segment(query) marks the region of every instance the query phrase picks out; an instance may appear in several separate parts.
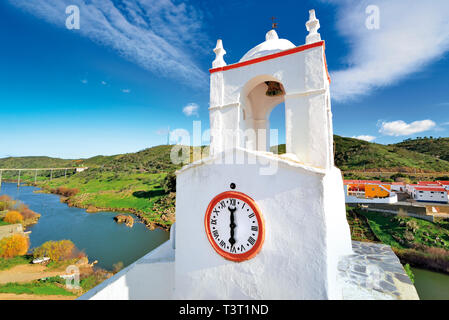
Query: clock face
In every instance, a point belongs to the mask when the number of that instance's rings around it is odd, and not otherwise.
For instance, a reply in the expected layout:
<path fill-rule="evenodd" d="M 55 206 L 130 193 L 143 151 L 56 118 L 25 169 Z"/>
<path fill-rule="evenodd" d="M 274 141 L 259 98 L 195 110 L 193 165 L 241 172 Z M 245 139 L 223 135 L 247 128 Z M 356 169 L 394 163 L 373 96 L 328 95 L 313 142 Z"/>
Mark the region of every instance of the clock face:
<path fill-rule="evenodd" d="M 255 202 L 248 196 L 242 193 L 233 191 L 229 191 L 216 196 L 210 203 L 207 210 L 205 218 L 205 226 L 207 235 L 210 242 L 215 251 L 227 259 L 234 261 L 242 261 L 250 259 L 256 255 L 261 249 L 264 239 L 264 227 L 263 218 Z"/>

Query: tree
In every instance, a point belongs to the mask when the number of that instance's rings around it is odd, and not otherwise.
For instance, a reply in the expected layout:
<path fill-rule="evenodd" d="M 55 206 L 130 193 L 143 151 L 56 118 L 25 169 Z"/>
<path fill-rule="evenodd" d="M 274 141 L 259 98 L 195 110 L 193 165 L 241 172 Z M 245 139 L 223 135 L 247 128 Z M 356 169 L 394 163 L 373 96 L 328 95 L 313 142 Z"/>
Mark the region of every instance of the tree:
<path fill-rule="evenodd" d="M 172 192 L 176 192 L 176 175 L 173 171 L 172 173 L 169 173 L 165 178 L 163 182 L 163 187 L 165 192 L 168 193 Z"/>
<path fill-rule="evenodd" d="M 19 234 L 15 234 L 10 237 L 4 238 L 0 241 L 0 257 L 5 258 L 12 258 L 17 256 L 24 255 L 27 253 L 29 246 L 29 241 L 28 237 Z"/>
<path fill-rule="evenodd" d="M 9 196 L 5 195 L 1 195 L 0 198 L 0 211 L 7 210 L 11 208 L 15 203 Z"/>
<path fill-rule="evenodd" d="M 4 221 L 11 224 L 20 223 L 24 222 L 23 221 L 23 216 L 17 211 L 9 211 L 5 216 Z"/>
<path fill-rule="evenodd" d="M 48 241 L 33 250 L 33 256 L 36 258 L 45 257 L 49 257 L 53 261 L 62 261 L 70 259 L 75 257 L 76 248 L 73 242 L 69 240 L 62 240 L 58 241 Z"/>
<path fill-rule="evenodd" d="M 20 213 L 22 216 L 24 220 L 35 219 L 39 218 L 40 216 L 39 214 L 33 211 L 27 207 L 25 206 L 20 209 Z"/>

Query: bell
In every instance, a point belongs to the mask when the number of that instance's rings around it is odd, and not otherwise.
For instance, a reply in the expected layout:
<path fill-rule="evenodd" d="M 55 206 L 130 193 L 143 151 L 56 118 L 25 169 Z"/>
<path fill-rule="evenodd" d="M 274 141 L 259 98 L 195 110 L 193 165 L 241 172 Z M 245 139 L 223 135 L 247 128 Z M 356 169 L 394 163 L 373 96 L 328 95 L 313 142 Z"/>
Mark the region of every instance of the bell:
<path fill-rule="evenodd" d="M 271 81 L 267 81 L 265 82 L 268 87 L 266 94 L 268 96 L 274 96 L 283 95 L 284 93 L 281 87 L 279 82 Z"/>

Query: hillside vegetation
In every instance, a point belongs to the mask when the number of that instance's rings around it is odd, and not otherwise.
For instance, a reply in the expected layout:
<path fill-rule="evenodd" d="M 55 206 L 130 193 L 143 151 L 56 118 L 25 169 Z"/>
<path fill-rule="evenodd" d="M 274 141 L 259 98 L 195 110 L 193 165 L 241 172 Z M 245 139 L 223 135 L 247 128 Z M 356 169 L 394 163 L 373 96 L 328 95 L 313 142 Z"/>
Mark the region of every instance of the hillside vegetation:
<path fill-rule="evenodd" d="M 334 135 L 336 166 L 345 171 L 356 171 L 360 170 L 373 171 L 430 172 L 449 172 L 449 138 L 441 138 L 435 139 L 427 138 L 407 140 L 397 144 L 387 145 L 376 144 L 352 138 L 342 137 Z M 97 156 L 86 159 L 71 160 L 45 157 L 30 157 L 6 158 L 0 159 L 0 168 L 39 168 L 87 166 L 91 168 L 101 168 L 108 171 L 119 172 L 132 172 L 149 173 L 172 172 L 181 166 L 172 163 L 170 159 L 171 145 L 161 145 L 133 153 L 122 154 L 110 156 Z M 285 144 L 278 146 L 280 153 L 285 153 Z M 64 173 L 54 172 L 57 178 Z M 50 173 L 42 173 L 48 177 Z"/>
<path fill-rule="evenodd" d="M 58 194 L 63 196 L 63 201 L 69 205 L 87 209 L 88 212 L 106 211 L 129 212 L 138 215 L 145 224 L 151 229 L 158 227 L 168 230 L 174 221 L 174 206 L 175 198 L 174 193 L 173 172 L 182 165 L 173 163 L 170 159 L 172 146 L 163 145 L 147 149 L 134 153 L 104 157 L 100 156 L 84 160 L 84 164 L 90 168 L 82 173 L 73 174 L 66 178 L 60 174 L 51 180 L 45 179 L 38 180 L 38 186 L 49 192 Z"/>
<path fill-rule="evenodd" d="M 178 166 L 173 164 L 170 160 L 170 153 L 172 146 L 168 145 L 162 145 L 146 149 L 133 153 L 122 154 L 109 156 L 104 156 L 100 155 L 85 159 L 63 159 L 47 157 L 9 157 L 0 159 L 0 168 L 62 168 L 81 167 L 86 166 L 92 168 L 103 168 L 108 170 L 124 172 L 138 170 L 144 172 L 174 171 Z"/>
<path fill-rule="evenodd" d="M 51 168 L 51 167 L 55 168 L 72 167 L 76 166 L 76 160 L 71 160 L 55 158 L 48 157 L 42 156 L 31 156 L 29 157 L 9 157 L 0 159 L 0 168 L 20 168 L 18 169 L 27 168 Z"/>
<path fill-rule="evenodd" d="M 63 201 L 69 205 L 84 208 L 89 212 L 106 211 L 129 212 L 138 215 L 145 224 L 151 229 L 158 227 L 168 230 L 174 221 L 175 183 L 174 171 L 182 166 L 179 164 L 173 164 L 170 158 L 173 145 L 161 145 L 137 152 L 111 156 L 98 156 L 86 159 L 59 161 L 62 159 L 54 159 L 42 157 L 33 157 L 0 159 L 0 167 L 5 168 L 9 167 L 24 168 L 36 167 L 41 168 L 52 167 L 56 162 L 60 167 L 67 165 L 86 166 L 90 168 L 82 173 L 68 172 L 66 178 L 64 170 L 54 170 L 50 180 L 50 171 L 39 171 L 37 178 L 37 185 L 45 191 L 61 195 Z M 28 183 L 34 183 L 34 172 L 24 170 L 21 174 L 21 182 Z M 18 173 L 5 171 L 2 176 L 6 180 L 16 181 Z M 193 149 L 189 150 L 191 157 Z"/>
<path fill-rule="evenodd" d="M 397 145 L 383 145 L 346 137 L 334 136 L 335 146 L 335 158 L 336 166 L 343 170 L 374 169 L 394 169 L 398 171 L 413 172 L 411 171 L 424 172 L 449 172 L 449 162 L 437 158 L 432 156 L 413 151 L 408 150 Z"/>
<path fill-rule="evenodd" d="M 166 145 L 161 145 L 133 153 L 109 156 L 98 156 L 86 159 L 68 160 L 43 157 L 28 157 L 0 159 L 0 168 L 14 167 L 18 168 L 86 166 L 90 168 L 82 173 L 69 172 L 66 178 L 64 170 L 54 171 L 50 181 L 50 172 L 39 172 L 37 184 L 48 192 L 56 193 L 63 196 L 63 200 L 70 205 L 85 208 L 90 212 L 95 212 L 99 210 L 129 212 L 137 214 L 149 228 L 160 227 L 167 230 L 174 221 L 175 185 L 173 172 L 182 166 L 178 164 L 173 164 L 170 158 L 172 146 Z M 344 171 L 390 171 L 413 172 L 449 172 L 449 161 L 442 160 L 430 155 L 413 151 L 394 145 L 382 145 L 349 138 L 335 136 L 335 157 L 336 165 Z M 34 183 L 34 172 L 24 170 L 21 174 L 21 181 Z M 4 172 L 3 177 L 14 181 L 17 177 L 17 173 L 9 172 Z M 285 145 L 279 145 L 279 153 L 285 153 Z"/>
<path fill-rule="evenodd" d="M 334 134 L 335 154 L 335 164 L 343 171 L 389 171 L 412 172 L 449 172 L 449 162 L 430 155 L 410 150 L 403 148 L 398 145 L 383 145 L 364 141 L 352 138 L 342 137 Z M 285 153 L 285 145 L 278 145 L 279 153 Z"/>
<path fill-rule="evenodd" d="M 429 155 L 444 160 L 449 161 L 449 138 L 441 138 L 426 137 L 422 138 L 412 139 L 407 139 L 400 143 L 397 143 L 396 146 L 409 150 Z"/>

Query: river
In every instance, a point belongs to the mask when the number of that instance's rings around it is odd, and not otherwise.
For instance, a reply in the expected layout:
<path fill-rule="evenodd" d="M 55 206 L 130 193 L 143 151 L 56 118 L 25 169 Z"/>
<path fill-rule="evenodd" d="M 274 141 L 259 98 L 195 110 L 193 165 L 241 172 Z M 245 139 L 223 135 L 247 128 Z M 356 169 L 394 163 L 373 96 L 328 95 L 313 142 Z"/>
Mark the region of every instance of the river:
<path fill-rule="evenodd" d="M 87 213 L 84 209 L 69 207 L 64 203 L 60 202 L 59 196 L 51 194 L 33 193 L 39 188 L 28 186 L 22 186 L 18 189 L 15 183 L 3 183 L 0 191 L 0 195 L 5 194 L 28 205 L 31 210 L 41 214 L 40 222 L 26 229 L 31 232 L 30 237 L 30 248 L 34 248 L 49 240 L 58 240 L 67 239 L 72 241 L 77 247 L 88 255 L 90 261 L 98 260 L 98 266 L 110 270 L 114 264 L 120 261 L 126 266 L 132 263 L 170 238 L 168 232 L 158 229 L 151 231 L 141 223 L 135 223 L 132 228 L 117 223 L 112 219 L 117 213 L 111 212 Z M 137 217 L 133 216 L 136 222 L 139 221 Z"/>
<path fill-rule="evenodd" d="M 421 300 L 449 300 L 449 275 L 417 268 L 411 268 L 413 273 L 415 276 L 415 287 Z"/>

